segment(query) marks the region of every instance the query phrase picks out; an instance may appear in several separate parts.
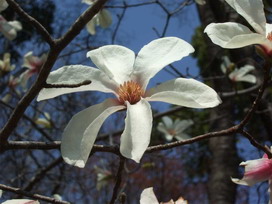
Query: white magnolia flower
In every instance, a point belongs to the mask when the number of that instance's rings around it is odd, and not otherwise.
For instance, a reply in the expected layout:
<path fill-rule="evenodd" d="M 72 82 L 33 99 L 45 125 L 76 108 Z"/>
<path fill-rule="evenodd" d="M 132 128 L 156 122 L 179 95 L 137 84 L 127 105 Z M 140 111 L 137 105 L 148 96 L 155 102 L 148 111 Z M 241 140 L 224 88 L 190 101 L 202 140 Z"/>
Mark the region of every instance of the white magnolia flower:
<path fill-rule="evenodd" d="M 170 117 L 166 116 L 165 116 L 161 118 L 163 122 L 161 122 L 159 123 L 157 128 L 160 132 L 164 133 L 165 137 L 167 141 L 172 141 L 173 139 L 174 138 L 180 141 L 185 140 L 190 138 L 190 136 L 183 131 L 193 124 L 193 121 L 191 120 L 182 120 L 176 119 L 173 123 L 173 121 Z"/>
<path fill-rule="evenodd" d="M 228 76 L 230 79 L 231 80 L 235 82 L 242 81 L 252 83 L 256 83 L 256 77 L 253 75 L 248 73 L 256 69 L 255 68 L 255 67 L 251 65 L 246 65 L 240 68 L 237 68 L 235 64 L 231 62 L 227 56 L 223 56 L 223 61 L 221 65 L 221 69 L 223 73 L 227 73 L 230 71 L 229 75 Z M 231 71 L 232 70 L 234 71 Z"/>
<path fill-rule="evenodd" d="M 86 27 L 87 27 L 87 31 L 92 35 L 95 35 L 96 33 L 95 27 L 97 26 L 101 26 L 103 28 L 108 28 L 112 23 L 112 18 L 110 13 L 107 9 L 103 9 L 97 13 L 87 24 Z M 92 6 L 95 1 L 91 0 L 82 0 L 82 2 Z"/>
<path fill-rule="evenodd" d="M 0 32 L 2 32 L 5 37 L 10 40 L 11 40 L 15 39 L 17 35 L 17 31 L 18 31 L 22 30 L 22 26 L 20 22 L 18 21 L 7 21 L 1 14 L 0 16 Z"/>
<path fill-rule="evenodd" d="M 21 74 L 20 78 L 22 87 L 25 88 L 26 88 L 27 83 L 29 78 L 35 74 L 39 73 L 39 72 L 41 68 L 45 62 L 47 58 L 47 54 L 44 54 L 40 57 L 34 56 L 32 50 L 24 55 L 24 61 L 22 67 L 24 67 L 28 68 L 26 71 Z"/>
<path fill-rule="evenodd" d="M 51 72 L 47 80 L 47 84 L 78 84 L 88 80 L 92 83 L 75 88 L 43 88 L 38 96 L 38 101 L 55 97 L 63 94 L 81 91 L 98 91 L 112 93 L 118 98 L 110 98 L 99 104 L 90 107 L 76 114 L 70 121 L 65 129 L 62 137 L 61 150 L 63 158 L 68 163 L 80 167 L 84 167 L 97 136 L 99 130 L 106 118 L 115 112 L 123 109 L 127 109 L 127 115 L 125 121 L 125 129 L 121 136 L 120 151 L 123 156 L 139 162 L 142 156 L 149 145 L 152 126 L 152 112 L 148 101 L 160 101 L 188 107 L 199 108 L 207 108 L 217 106 L 221 101 L 216 92 L 211 88 L 204 84 L 193 79 L 177 78 L 161 84 L 147 91 L 145 90 L 150 79 L 165 66 L 173 62 L 181 59 L 194 51 L 193 47 L 185 41 L 175 37 L 167 37 L 152 41 L 141 49 L 136 58 L 134 52 L 125 47 L 116 45 L 108 45 L 88 52 L 87 55 L 99 69 L 82 65 L 75 65 L 65 66 L 55 71 Z"/>
<path fill-rule="evenodd" d="M 5 1 L 7 0 L 0 0 L 0 12 L 1 12 L 7 8 L 8 6 L 7 2 Z"/>
<path fill-rule="evenodd" d="M 41 204 L 37 201 L 25 199 L 10 199 L 12 200 L 8 200 L 2 203 L 3 204 Z"/>
<path fill-rule="evenodd" d="M 0 60 L 0 73 L 1 71 L 3 72 L 7 72 L 12 71 L 15 67 L 15 65 L 11 65 L 10 62 L 10 53 L 5 53 L 3 57 L 3 60 Z"/>
<path fill-rule="evenodd" d="M 243 16 L 256 32 L 252 32 L 249 28 L 241 24 L 233 22 L 221 23 L 212 23 L 207 26 L 204 32 L 206 32 L 212 41 L 214 43 L 224 48 L 238 48 L 254 44 L 259 44 L 264 49 L 267 54 L 272 55 L 272 24 L 266 23 L 266 18 L 264 12 L 264 8 L 262 0 L 226 0 L 226 2 L 242 16 Z"/>
<path fill-rule="evenodd" d="M 142 193 L 141 194 L 140 200 L 140 204 L 187 204 L 189 203 L 181 197 L 176 201 L 171 200 L 167 202 L 163 202 L 159 203 L 159 202 L 156 197 L 155 195 L 152 187 L 144 189 Z"/>
<path fill-rule="evenodd" d="M 206 1 L 204 0 L 195 0 L 196 3 L 200 5 L 205 5 L 206 3 Z"/>

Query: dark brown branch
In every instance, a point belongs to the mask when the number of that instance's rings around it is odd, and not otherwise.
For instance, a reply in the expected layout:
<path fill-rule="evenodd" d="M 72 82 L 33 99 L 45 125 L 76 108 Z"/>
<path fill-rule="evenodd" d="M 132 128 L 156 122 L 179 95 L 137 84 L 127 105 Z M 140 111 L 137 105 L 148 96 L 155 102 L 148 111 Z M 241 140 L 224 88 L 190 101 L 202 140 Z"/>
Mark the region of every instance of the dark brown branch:
<path fill-rule="evenodd" d="M 250 142 L 252 145 L 263 151 L 267 154 L 269 158 L 272 158 L 272 153 L 271 153 L 269 148 L 266 146 L 264 146 L 257 142 L 253 136 L 246 131 L 244 130 L 240 131 L 240 133 L 246 137 Z"/>
<path fill-rule="evenodd" d="M 5 144 L 4 148 L 5 150 L 18 149 L 24 149 L 47 150 L 60 149 L 60 147 L 61 141 L 56 141 L 48 143 L 49 142 L 30 141 L 9 141 Z M 119 150 L 120 149 L 116 146 L 97 145 L 94 145 L 92 149 L 92 153 L 99 152 L 110 152 L 115 154 L 120 155 Z"/>
<path fill-rule="evenodd" d="M 29 15 L 13 0 L 6 0 L 10 7 L 21 17 L 27 22 L 36 28 L 36 29 L 41 35 L 44 39 L 51 47 L 53 46 L 55 42 L 54 41 L 51 37 L 47 30 L 34 18 Z"/>
<path fill-rule="evenodd" d="M 21 188 L 16 188 L 1 184 L 0 185 L 0 189 L 4 191 L 7 191 L 15 193 L 19 195 L 25 196 L 30 198 L 39 200 L 46 201 L 50 203 L 61 204 L 69 204 L 69 202 L 57 200 L 54 198 L 49 197 L 37 194 L 35 194 L 19 189 Z"/>
<path fill-rule="evenodd" d="M 116 182 L 114 187 L 112 197 L 110 203 L 110 204 L 114 204 L 118 194 L 118 190 L 120 187 L 122 179 L 122 174 L 124 167 L 125 162 L 125 158 L 121 157 L 120 156 L 120 161 L 118 171 L 116 176 L 117 178 L 116 177 Z"/>
<path fill-rule="evenodd" d="M 92 81 L 88 80 L 86 80 L 82 82 L 77 84 L 50 84 L 46 83 L 44 86 L 44 88 L 77 88 L 83 86 L 88 85 L 92 83 Z"/>
<path fill-rule="evenodd" d="M 48 57 L 41 70 L 35 82 L 25 96 L 21 99 L 11 115 L 9 119 L 5 125 L 2 129 L 0 133 L 0 152 L 4 143 L 6 143 L 9 136 L 16 127 L 21 117 L 23 116 L 24 112 L 32 101 L 38 94 L 42 88 L 56 60 L 59 54 L 76 36 L 92 18 L 103 6 L 107 0 L 99 0 L 91 7 L 84 12 L 77 20 L 69 30 L 62 38 L 57 40 L 55 44 L 51 48 L 48 54 Z M 13 0 L 9 0 L 10 3 Z"/>
<path fill-rule="evenodd" d="M 26 115 L 24 113 L 22 117 L 31 123 L 32 126 L 38 131 L 46 138 L 50 141 L 52 141 L 51 137 L 41 128 L 29 117 Z M 5 106 L 12 110 L 14 110 L 14 108 L 8 104 L 0 100 L 0 103 Z"/>
<path fill-rule="evenodd" d="M 58 47 L 63 48 L 67 46 L 80 32 L 85 26 L 100 10 L 108 0 L 100 0 L 95 3 L 94 3 L 92 7 L 88 8 L 75 22 L 69 29 L 64 36 L 57 40 L 57 46 L 60 46 Z"/>

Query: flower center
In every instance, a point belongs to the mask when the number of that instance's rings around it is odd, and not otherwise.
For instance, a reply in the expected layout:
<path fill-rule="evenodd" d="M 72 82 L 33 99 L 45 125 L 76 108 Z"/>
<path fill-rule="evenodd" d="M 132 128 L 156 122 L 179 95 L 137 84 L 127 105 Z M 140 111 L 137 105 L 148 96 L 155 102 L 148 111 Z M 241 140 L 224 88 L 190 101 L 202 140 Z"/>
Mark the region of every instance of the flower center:
<path fill-rule="evenodd" d="M 170 135 L 174 136 L 175 134 L 176 136 L 176 131 L 173 129 L 169 129 L 168 131 Z"/>
<path fill-rule="evenodd" d="M 118 92 L 119 100 L 122 104 L 123 103 L 126 101 L 127 101 L 131 104 L 136 104 L 139 100 L 140 102 L 141 98 L 144 94 L 144 92 L 140 85 L 136 82 L 132 81 L 126 81 L 128 82 L 124 82 L 124 84 L 119 86 Z"/>
<path fill-rule="evenodd" d="M 272 41 L 272 32 L 270 32 L 269 34 L 268 32 L 267 39 L 270 41 Z"/>

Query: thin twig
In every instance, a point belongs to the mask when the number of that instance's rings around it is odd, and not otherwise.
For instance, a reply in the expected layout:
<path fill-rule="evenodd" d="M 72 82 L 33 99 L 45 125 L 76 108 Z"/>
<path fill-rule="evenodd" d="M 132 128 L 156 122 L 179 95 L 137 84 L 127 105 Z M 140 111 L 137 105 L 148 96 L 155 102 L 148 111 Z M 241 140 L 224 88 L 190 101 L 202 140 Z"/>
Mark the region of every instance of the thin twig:
<path fill-rule="evenodd" d="M 8 191 L 11 192 L 28 197 L 34 199 L 45 201 L 50 202 L 48 203 L 63 204 L 69 204 L 69 202 L 65 201 L 61 201 L 54 198 L 49 197 L 37 194 L 35 194 L 19 189 L 21 188 L 16 188 L 1 184 L 0 185 L 0 189 L 4 191 Z"/>
<path fill-rule="evenodd" d="M 50 163 L 49 165 L 39 170 L 39 172 L 33 177 L 31 179 L 27 186 L 23 188 L 24 191 L 28 191 L 32 190 L 32 189 L 36 183 L 40 182 L 42 178 L 46 175 L 46 173 L 56 166 L 60 164 L 62 162 L 62 158 L 60 156 L 59 158 Z"/>
<path fill-rule="evenodd" d="M 110 203 L 110 204 L 114 204 L 118 194 L 118 190 L 120 187 L 122 179 L 122 172 L 124 168 L 125 159 L 124 157 L 120 157 L 120 161 L 118 171 L 116 177 L 116 181 L 113 191 L 112 197 Z"/>
<path fill-rule="evenodd" d="M 10 7 L 21 17 L 28 23 L 36 28 L 37 30 L 48 44 L 52 47 L 55 43 L 54 41 L 46 29 L 34 18 L 28 14 L 13 0 L 6 0 Z"/>
<path fill-rule="evenodd" d="M 83 86 L 88 85 L 92 83 L 92 81 L 88 80 L 86 80 L 82 82 L 77 84 L 51 84 L 45 83 L 44 88 L 77 88 Z"/>

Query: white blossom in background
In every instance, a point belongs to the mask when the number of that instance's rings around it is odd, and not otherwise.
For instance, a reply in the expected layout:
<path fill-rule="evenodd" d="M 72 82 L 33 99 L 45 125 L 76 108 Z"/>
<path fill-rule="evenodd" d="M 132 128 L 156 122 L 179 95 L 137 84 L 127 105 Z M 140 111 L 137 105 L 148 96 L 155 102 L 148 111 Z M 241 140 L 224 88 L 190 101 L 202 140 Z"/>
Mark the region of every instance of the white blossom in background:
<path fill-rule="evenodd" d="M 245 162 L 241 162 L 240 165 L 241 166 L 245 167 L 245 171 L 244 175 L 242 179 L 232 178 L 232 181 L 237 184 L 242 185 L 251 186 L 259 182 L 267 181 L 268 179 L 269 183 L 269 189 L 268 191 L 270 195 L 270 199 L 269 204 L 271 204 L 272 198 L 271 189 L 272 191 L 272 160 L 268 158 L 267 154 L 264 154 L 264 155 L 261 159 L 249 160 Z"/>
<path fill-rule="evenodd" d="M 25 199 L 10 199 L 12 200 L 8 200 L 2 203 L 3 204 L 41 204 L 37 201 Z"/>
<path fill-rule="evenodd" d="M 80 167 L 84 167 L 91 151 L 99 130 L 106 118 L 115 112 L 125 109 L 127 110 L 127 115 L 125 121 L 125 127 L 120 140 L 120 151 L 123 156 L 139 162 L 150 142 L 153 116 L 150 105 L 147 101 L 159 101 L 187 107 L 198 108 L 208 108 L 216 106 L 222 102 L 216 92 L 208 86 L 200 82 L 193 79 L 179 78 L 165 82 L 149 90 L 146 90 L 147 85 L 153 76 L 167 65 L 181 59 L 194 51 L 194 48 L 189 44 L 181 39 L 174 37 L 167 37 L 152 41 L 142 48 L 135 59 L 135 53 L 126 47 L 115 45 L 108 45 L 88 52 L 87 55 L 99 69 L 82 65 L 72 65 L 62 67 L 55 71 L 51 72 L 47 80 L 47 84 L 79 84 L 88 80 L 92 83 L 74 88 L 46 88 L 42 89 L 38 96 L 38 101 L 53 98 L 63 94 L 81 91 L 99 91 L 108 93 L 112 93 L 117 97 L 108 99 L 101 103 L 90 107 L 76 114 L 70 121 L 64 131 L 61 144 L 61 151 L 63 159 L 69 164 Z"/>
<path fill-rule="evenodd" d="M 255 76 L 251 74 L 247 74 L 250 72 L 256 69 L 255 68 L 255 67 L 251 65 L 246 65 L 242 67 L 238 68 L 236 66 L 234 63 L 230 62 L 230 60 L 227 56 L 223 56 L 225 57 L 222 57 L 223 63 L 222 61 L 221 68 L 222 72 L 226 74 L 226 73 L 230 73 L 228 75 L 229 79 L 233 81 L 233 82 L 237 82 L 241 81 L 251 83 L 256 83 L 257 80 Z"/>
<path fill-rule="evenodd" d="M 158 130 L 164 134 L 166 140 L 168 141 L 172 141 L 174 138 L 180 141 L 182 141 L 190 138 L 190 136 L 188 134 L 184 133 L 184 130 L 191 126 L 193 123 L 193 121 L 191 120 L 182 120 L 176 119 L 173 123 L 173 121 L 170 117 L 166 116 L 165 116 L 161 118 L 163 122 L 160 122 L 157 127 Z"/>
<path fill-rule="evenodd" d="M 239 23 L 232 22 L 222 23 L 212 23 L 207 26 L 204 31 L 211 38 L 212 42 L 224 48 L 239 48 L 250 45 L 255 44 L 259 44 L 269 56 L 272 54 L 272 24 L 267 24 L 264 10 L 264 6 L 262 0 L 226 0 L 226 2 L 242 16 L 243 16 L 256 32 L 252 32 L 251 29 Z"/>
<path fill-rule="evenodd" d="M 96 166 L 94 167 L 97 175 L 96 186 L 97 190 L 99 191 L 104 187 L 108 185 L 109 185 L 110 182 L 115 180 L 115 178 L 113 174 L 109 171 L 105 169 L 100 168 Z"/>
<path fill-rule="evenodd" d="M 174 201 L 171 199 L 170 201 L 166 202 L 161 202 L 159 203 L 159 202 L 156 197 L 155 195 L 152 187 L 144 189 L 142 193 L 141 192 L 140 203 L 141 204 L 188 204 L 188 202 L 181 197 L 178 198 L 178 200 Z"/>
<path fill-rule="evenodd" d="M 62 201 L 62 196 L 59 195 L 59 194 L 55 194 L 53 195 L 54 199 Z"/>
<path fill-rule="evenodd" d="M 11 65 L 10 62 L 10 53 L 5 53 L 3 57 L 3 60 L 0 60 L 0 75 L 1 77 L 1 72 L 9 72 L 15 69 L 15 65 Z"/>
<path fill-rule="evenodd" d="M 40 117 L 35 120 L 35 123 L 42 126 L 46 128 L 50 128 L 52 127 L 50 114 L 48 112 L 44 112 L 43 117 Z"/>
<path fill-rule="evenodd" d="M 39 73 L 39 72 L 41 68 L 45 62 L 47 58 L 47 54 L 44 54 L 40 57 L 34 56 L 32 50 L 24 55 L 24 61 L 22 67 L 26 67 L 28 69 L 23 73 L 21 74 L 20 78 L 22 87 L 25 89 L 26 89 L 27 81 L 28 83 L 29 78 L 35 74 Z"/>
<path fill-rule="evenodd" d="M 7 8 L 8 6 L 7 2 L 5 1 L 7 0 L 0 0 L 0 12 L 1 12 Z"/>
<path fill-rule="evenodd" d="M 15 39 L 17 35 L 17 31 L 18 31 L 22 30 L 22 26 L 20 22 L 18 21 L 7 21 L 1 14 L 0 16 L 0 32 L 9 40 L 11 40 Z"/>
<path fill-rule="evenodd" d="M 105 29 L 106 28 L 108 28 L 112 23 L 112 19 L 111 14 L 107 9 L 103 9 L 97 13 L 87 24 L 86 27 L 87 27 L 87 31 L 92 35 L 95 35 L 96 33 L 96 26 L 99 26 Z M 93 0 L 82 0 L 82 2 L 87 4 L 91 6 L 92 6 L 95 1 Z"/>
<path fill-rule="evenodd" d="M 205 5 L 206 3 L 206 1 L 204 0 L 195 0 L 196 3 L 200 5 Z"/>

